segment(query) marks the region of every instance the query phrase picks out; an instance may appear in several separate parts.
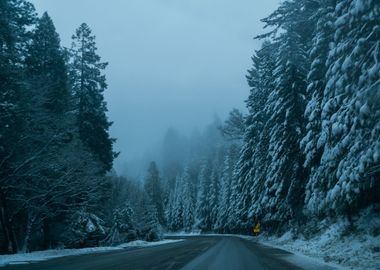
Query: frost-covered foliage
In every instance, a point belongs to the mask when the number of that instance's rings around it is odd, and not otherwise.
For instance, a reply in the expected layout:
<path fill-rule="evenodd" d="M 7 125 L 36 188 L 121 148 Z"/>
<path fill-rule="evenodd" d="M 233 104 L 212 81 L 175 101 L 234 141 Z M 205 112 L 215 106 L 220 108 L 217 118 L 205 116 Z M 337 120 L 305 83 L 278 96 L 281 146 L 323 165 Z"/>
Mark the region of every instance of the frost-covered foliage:
<path fill-rule="evenodd" d="M 102 240 L 102 245 L 113 245 L 127 242 L 136 240 L 138 238 L 136 225 L 135 218 L 135 214 L 133 210 L 128 203 L 127 203 L 122 206 L 113 210 L 113 218 L 112 222 L 113 224 L 111 228 L 108 233 L 106 238 Z"/>
<path fill-rule="evenodd" d="M 82 210 L 80 210 L 71 215 L 71 221 L 67 229 L 68 230 L 63 231 L 60 236 L 65 247 L 75 247 L 94 246 L 98 246 L 100 241 L 106 234 L 104 226 L 104 221 L 94 214 L 89 213 Z"/>
<path fill-rule="evenodd" d="M 334 218 L 346 218 L 349 222 L 364 208 L 379 203 L 380 185 L 380 163 L 379 158 L 380 136 L 380 2 L 372 0 L 322 0 L 289 0 L 281 3 L 278 9 L 262 21 L 272 30 L 258 37 L 266 40 L 252 58 L 254 66 L 248 72 L 248 83 L 251 88 L 247 101 L 248 114 L 244 117 L 234 109 L 221 129 L 227 139 L 243 140 L 243 145 L 234 150 L 229 148 L 230 141 L 223 141 L 214 149 L 225 149 L 220 151 L 209 151 L 207 155 L 198 154 L 198 160 L 207 160 L 196 166 L 197 181 L 194 189 L 197 196 L 194 229 L 223 232 L 247 232 L 259 220 L 267 231 L 276 232 L 290 228 L 302 229 L 304 224 L 322 220 L 329 220 L 333 223 Z M 171 195 L 169 206 L 184 204 L 185 198 L 178 187 L 183 185 L 183 179 L 179 177 L 175 188 Z M 182 207 L 176 212 L 169 211 L 168 220 L 181 220 L 169 229 L 182 230 L 186 213 Z M 243 119 L 245 127 L 242 134 L 240 125 Z"/>
<path fill-rule="evenodd" d="M 229 228 L 228 222 L 231 217 L 231 213 L 235 211 L 230 207 L 234 200 L 233 195 L 234 187 L 236 184 L 236 177 L 234 171 L 239 152 L 239 147 L 233 143 L 229 148 L 225 157 L 222 169 L 222 174 L 220 177 L 220 187 L 217 210 L 217 216 L 214 225 L 214 230 L 220 232 L 229 232 L 228 228 Z"/>
<path fill-rule="evenodd" d="M 212 227 L 211 213 L 212 211 L 212 205 L 210 205 L 211 192 L 210 188 L 212 184 L 211 183 L 211 176 L 212 172 L 211 163 L 209 160 L 205 160 L 203 163 L 199 173 L 199 188 L 197 196 L 196 214 L 197 223 L 197 227 L 204 231 L 211 231 Z"/>
<path fill-rule="evenodd" d="M 319 28 L 315 36 L 329 37 L 325 42 L 329 42 L 329 48 L 325 62 L 327 70 L 324 75 L 326 79 L 318 109 L 320 113 L 320 124 L 317 130 L 317 138 L 316 145 L 307 151 L 321 151 L 319 166 L 312 171 L 307 185 L 306 196 L 307 210 L 313 213 L 324 214 L 331 212 L 350 214 L 378 199 L 379 187 L 380 115 L 380 13 L 380 4 L 376 1 L 356 0 L 358 1 L 338 1 L 333 9 L 324 7 L 328 12 L 326 17 L 328 28 Z"/>
<path fill-rule="evenodd" d="M 277 10 L 263 21 L 274 30 L 259 37 L 268 39 L 253 58 L 254 66 L 249 72 L 248 81 L 252 91 L 247 101 L 249 112 L 246 122 L 246 134 L 237 169 L 238 187 L 237 227 L 248 227 L 252 221 L 258 219 L 264 222 L 270 230 L 276 230 L 289 223 L 302 224 L 308 217 L 345 216 L 349 219 L 361 209 L 379 201 L 380 186 L 379 182 L 380 68 L 379 62 L 380 32 L 379 1 L 317 1 L 293 0 L 283 2 Z M 268 47 L 273 49 L 265 54 Z"/>
<path fill-rule="evenodd" d="M 156 209 L 157 213 L 157 217 L 160 224 L 165 224 L 164 215 L 163 205 L 162 194 L 161 181 L 156 163 L 155 162 L 151 162 L 149 166 L 148 173 L 145 180 L 144 188 L 147 195 L 148 195 L 149 203 L 150 204 Z"/>
<path fill-rule="evenodd" d="M 233 187 L 236 186 L 234 171 L 237 160 L 240 147 L 236 144 L 230 144 L 226 142 L 228 146 L 220 145 L 216 150 L 205 157 L 202 162 L 191 162 L 185 166 L 183 173 L 177 176 L 175 187 L 171 192 L 166 207 L 167 228 L 172 231 L 184 231 L 189 232 L 195 230 L 197 231 L 208 232 L 216 231 L 221 232 L 229 232 L 228 227 L 233 210 L 230 203 L 237 201 L 231 199 L 236 197 Z"/>
<path fill-rule="evenodd" d="M 177 176 L 175 187 L 171 195 L 167 212 L 168 226 L 169 229 L 175 231 L 183 229 L 190 232 L 194 224 L 195 212 L 195 201 L 192 183 L 193 183 L 191 174 L 188 167 L 185 167 L 183 175 Z"/>

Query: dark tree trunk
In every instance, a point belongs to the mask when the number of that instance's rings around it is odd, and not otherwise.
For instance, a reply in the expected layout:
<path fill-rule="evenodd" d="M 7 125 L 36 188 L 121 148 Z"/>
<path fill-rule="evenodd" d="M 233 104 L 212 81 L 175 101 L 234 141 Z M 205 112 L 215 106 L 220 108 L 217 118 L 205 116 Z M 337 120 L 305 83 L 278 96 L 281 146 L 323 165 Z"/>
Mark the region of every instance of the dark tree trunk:
<path fill-rule="evenodd" d="M 3 192 L 0 192 L 1 212 L 1 225 L 3 229 L 4 233 L 4 243 L 2 248 L 4 248 L 5 252 L 9 253 L 9 243 L 11 243 L 11 249 L 12 253 L 17 253 L 18 251 L 18 247 L 16 237 L 13 228 L 12 224 L 13 222 L 9 217 L 9 215 L 7 211 L 7 204 L 5 196 Z"/>
<path fill-rule="evenodd" d="M 51 248 L 51 236 L 50 227 L 49 223 L 50 223 L 48 218 L 43 221 L 43 249 L 46 249 L 44 250 Z"/>
<path fill-rule="evenodd" d="M 6 224 L 4 214 L 5 211 L 3 207 L 1 207 L 0 211 L 0 221 L 2 232 L 2 242 L 0 248 L 0 254 L 5 254 L 9 253 L 9 249 L 10 239 L 8 230 Z"/>

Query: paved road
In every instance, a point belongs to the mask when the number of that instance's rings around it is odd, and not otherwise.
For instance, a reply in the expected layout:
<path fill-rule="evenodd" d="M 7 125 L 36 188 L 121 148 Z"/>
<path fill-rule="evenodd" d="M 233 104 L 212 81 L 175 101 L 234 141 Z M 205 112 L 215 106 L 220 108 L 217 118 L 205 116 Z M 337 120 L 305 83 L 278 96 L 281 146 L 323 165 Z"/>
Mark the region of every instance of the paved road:
<path fill-rule="evenodd" d="M 282 250 L 266 247 L 253 242 L 235 237 L 209 236 L 198 236 L 194 237 L 189 237 L 184 241 L 158 246 L 138 249 L 117 251 L 79 256 L 64 257 L 47 261 L 27 264 L 23 265 L 10 265 L 1 269 L 10 270 L 114 270 L 174 270 L 178 269 L 189 270 L 193 269 L 200 270 L 243 270 L 247 269 L 252 270 L 297 270 L 302 269 L 284 260 L 290 254 Z"/>

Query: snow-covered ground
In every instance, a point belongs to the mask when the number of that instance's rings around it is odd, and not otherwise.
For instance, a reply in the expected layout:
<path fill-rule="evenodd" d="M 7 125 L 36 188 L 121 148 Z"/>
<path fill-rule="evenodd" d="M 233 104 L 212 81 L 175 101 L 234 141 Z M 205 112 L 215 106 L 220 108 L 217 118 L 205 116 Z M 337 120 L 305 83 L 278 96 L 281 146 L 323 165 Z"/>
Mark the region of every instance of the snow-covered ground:
<path fill-rule="evenodd" d="M 138 247 L 150 247 L 154 246 L 179 242 L 184 240 L 179 239 L 177 240 L 165 240 L 154 242 L 150 242 L 139 240 L 134 241 L 127 243 L 125 243 L 115 247 L 97 247 L 93 248 L 73 249 L 59 249 L 51 250 L 39 251 L 28 253 L 23 253 L 8 255 L 0 255 L 0 267 L 11 264 L 26 264 L 31 262 L 42 261 L 60 257 L 82 255 L 86 254 L 106 252 L 120 250 L 127 248 Z"/>
<path fill-rule="evenodd" d="M 375 244 L 379 245 L 380 241 L 379 237 L 369 237 L 366 239 L 358 239 L 354 237 L 348 237 L 339 240 L 324 234 L 321 236 L 306 240 L 301 238 L 294 240 L 290 234 L 285 234 L 282 238 L 266 237 L 268 238 L 262 237 L 259 241 L 264 244 L 277 247 L 291 252 L 296 254 L 300 254 L 319 259 L 325 262 L 342 265 L 348 269 L 357 270 L 376 270 L 380 269 L 380 257 L 379 252 L 375 252 L 371 249 Z"/>
<path fill-rule="evenodd" d="M 327 270 L 346 270 L 350 269 L 350 268 L 337 264 L 333 262 L 327 262 L 314 254 L 309 254 L 305 256 L 306 252 L 299 252 L 296 248 L 288 246 L 283 245 L 278 242 L 279 238 L 270 238 L 260 237 L 258 238 L 250 236 L 239 236 L 248 240 L 257 241 L 267 246 L 268 246 L 288 251 L 290 254 L 283 257 L 283 259 L 288 261 L 293 264 L 304 269 L 313 270 L 318 270 L 322 269 Z"/>
<path fill-rule="evenodd" d="M 186 232 L 182 231 L 184 232 L 169 232 L 164 234 L 165 237 L 177 237 L 186 236 L 184 237 L 189 236 L 196 236 L 200 235 L 204 236 L 206 234 L 201 234 L 201 232 L 199 231 Z"/>
<path fill-rule="evenodd" d="M 380 270 L 380 237 L 379 233 L 380 227 L 380 219 L 372 216 L 366 216 L 365 212 L 359 219 L 355 221 L 355 231 L 349 231 L 347 229 L 349 225 L 347 221 L 341 220 L 332 225 L 328 226 L 322 233 L 311 238 L 307 239 L 301 235 L 294 236 L 290 231 L 279 238 L 262 236 L 258 238 L 258 241 L 264 244 L 274 246 L 291 252 L 297 254 L 301 254 L 318 259 L 322 261 L 343 266 L 348 269 L 357 270 Z"/>
<path fill-rule="evenodd" d="M 176 240 L 166 239 L 168 240 L 164 240 L 155 242 L 149 242 L 141 240 L 138 240 L 122 244 L 117 247 L 119 247 L 123 248 L 134 247 L 150 247 L 160 245 L 167 244 L 184 241 L 184 239 L 174 239 Z"/>

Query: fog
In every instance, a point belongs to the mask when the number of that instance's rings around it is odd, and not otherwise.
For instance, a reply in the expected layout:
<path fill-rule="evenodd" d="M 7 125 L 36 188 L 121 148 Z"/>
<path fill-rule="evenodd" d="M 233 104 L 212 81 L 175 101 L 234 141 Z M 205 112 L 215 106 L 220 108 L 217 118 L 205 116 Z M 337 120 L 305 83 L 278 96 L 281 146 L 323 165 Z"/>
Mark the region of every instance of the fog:
<path fill-rule="evenodd" d="M 114 123 L 111 129 L 111 136 L 117 139 L 114 150 L 122 152 L 115 162 L 115 167 L 118 172 L 124 172 L 126 162 L 134 160 L 142 156 L 161 140 L 169 127 L 174 127 L 184 134 L 190 134 L 196 128 L 201 128 L 210 123 L 217 114 L 222 120 L 233 107 L 244 111 L 244 103 L 249 91 L 245 78 L 246 71 L 251 65 L 250 57 L 260 44 L 252 37 L 263 32 L 260 20 L 274 10 L 280 0 L 255 1 L 251 0 L 240 0 L 236 1 L 218 0 L 207 1 L 203 0 L 114 0 L 110 1 L 100 0 L 33 0 L 38 12 L 47 11 L 53 19 L 64 46 L 70 46 L 71 36 L 82 21 L 88 23 L 97 37 L 97 43 L 102 60 L 110 62 L 106 72 L 109 88 L 105 94 L 108 105 L 109 117 Z"/>

